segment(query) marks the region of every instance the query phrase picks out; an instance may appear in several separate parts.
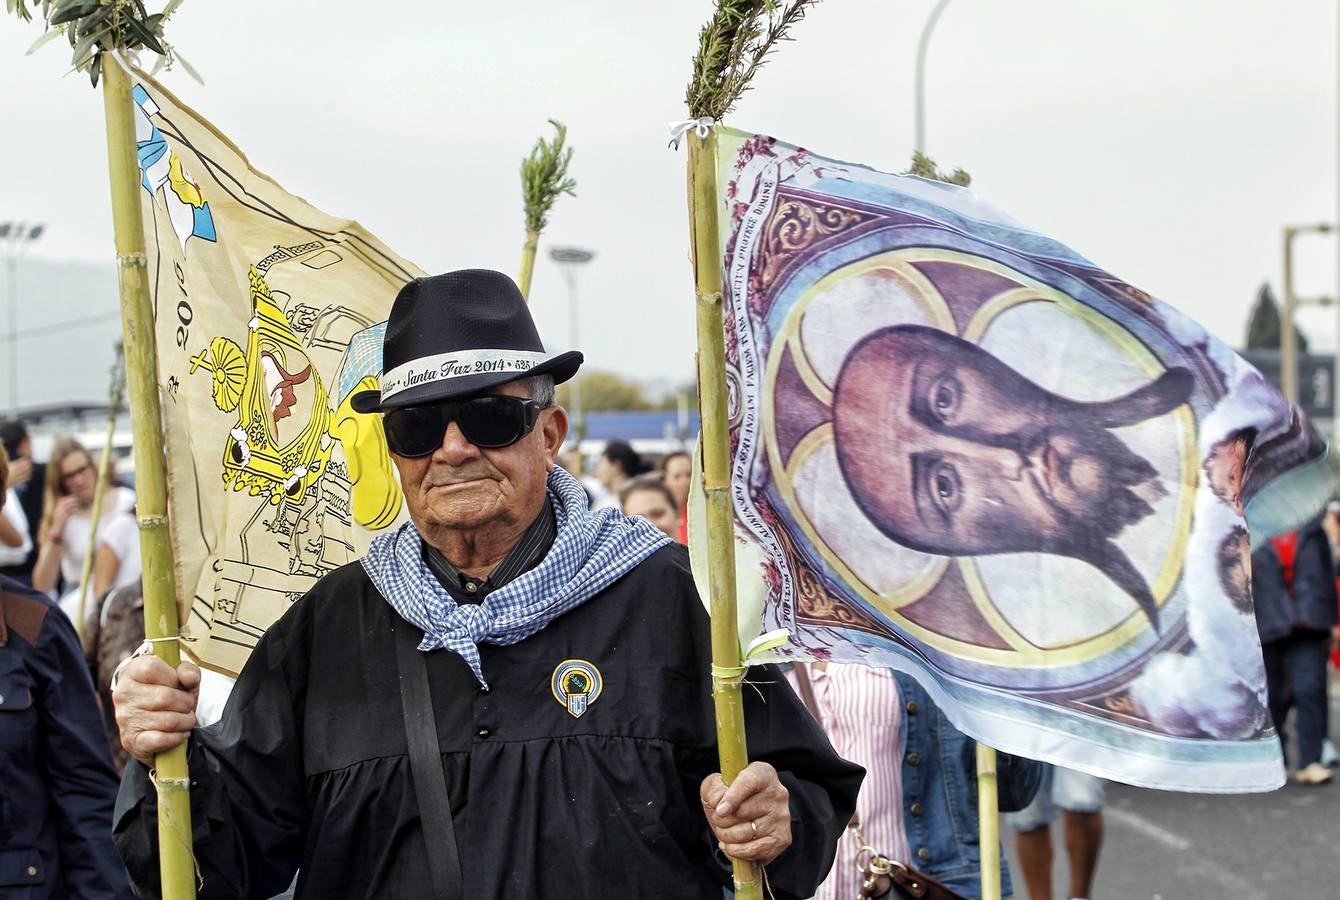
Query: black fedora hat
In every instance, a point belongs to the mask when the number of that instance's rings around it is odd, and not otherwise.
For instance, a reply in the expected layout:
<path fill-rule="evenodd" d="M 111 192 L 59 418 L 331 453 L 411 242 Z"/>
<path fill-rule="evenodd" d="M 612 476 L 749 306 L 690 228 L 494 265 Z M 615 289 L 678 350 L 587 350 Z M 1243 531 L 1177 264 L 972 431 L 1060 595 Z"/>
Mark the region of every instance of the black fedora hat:
<path fill-rule="evenodd" d="M 572 378 L 584 359 L 578 350 L 551 356 L 545 351 L 524 298 L 509 276 L 491 270 L 469 269 L 416 279 L 403 286 L 393 303 L 384 339 L 380 390 L 357 392 L 350 401 L 355 411 L 369 413 L 478 394 L 505 383 L 546 373 L 558 384 Z"/>

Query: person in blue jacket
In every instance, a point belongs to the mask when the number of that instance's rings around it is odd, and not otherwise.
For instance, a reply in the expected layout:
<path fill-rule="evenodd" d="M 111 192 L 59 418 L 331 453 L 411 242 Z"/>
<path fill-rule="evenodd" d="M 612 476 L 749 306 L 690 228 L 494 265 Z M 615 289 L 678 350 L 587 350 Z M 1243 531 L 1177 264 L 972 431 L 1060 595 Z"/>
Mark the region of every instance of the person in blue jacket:
<path fill-rule="evenodd" d="M 50 599 L 14 580 L 0 575 L 0 825 L 0 895 L 9 900 L 130 898 L 128 878 L 112 839 L 112 814 L 118 783 L 88 669 L 73 626 Z M 9 463 L 0 449 L 0 484 L 4 483 Z"/>
<path fill-rule="evenodd" d="M 1299 529 L 1273 538 L 1252 555 L 1252 594 L 1266 673 L 1269 710 L 1282 743 L 1289 709 L 1294 709 L 1298 752 L 1294 780 L 1307 786 L 1331 782 L 1333 774 L 1321 763 L 1322 745 L 1328 731 L 1327 662 L 1334 628 L 1338 622 L 1336 578 L 1332 552 L 1318 516 Z"/>

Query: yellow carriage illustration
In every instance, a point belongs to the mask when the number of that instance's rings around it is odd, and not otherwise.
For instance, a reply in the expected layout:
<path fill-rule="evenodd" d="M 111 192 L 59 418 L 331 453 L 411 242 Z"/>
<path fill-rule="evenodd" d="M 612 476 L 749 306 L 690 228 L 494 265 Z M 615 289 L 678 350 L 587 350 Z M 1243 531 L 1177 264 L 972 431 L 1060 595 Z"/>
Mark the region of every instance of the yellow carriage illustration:
<path fill-rule="evenodd" d="M 343 445 L 352 496 L 341 502 L 359 525 L 373 530 L 388 526 L 397 516 L 404 502 L 387 456 L 384 436 L 377 417 L 355 413 L 344 396 L 333 406 L 329 390 L 313 362 L 312 349 L 339 353 L 345 344 L 348 314 L 336 309 L 315 313 L 301 325 L 316 347 L 304 345 L 264 277 L 253 267 L 249 273 L 252 310 L 245 351 L 229 337 L 214 337 L 205 351 L 191 358 L 191 373 L 201 369 L 212 373 L 212 396 L 217 409 L 238 415 L 222 450 L 222 479 L 225 484 L 296 512 L 318 493 L 315 488 L 330 464 L 335 441 Z M 357 387 L 376 386 L 375 376 L 364 374 Z M 336 374 L 337 384 L 348 373 Z M 354 325 L 367 325 L 360 319 Z"/>
<path fill-rule="evenodd" d="M 271 505 L 286 502 L 300 506 L 330 460 L 333 442 L 329 429 L 331 415 L 326 388 L 263 278 L 253 267 L 249 274 L 253 313 L 245 352 L 228 337 L 214 337 L 207 351 L 191 358 L 192 373 L 201 367 L 213 373 L 213 401 L 222 412 L 238 412 L 237 425 L 231 430 L 223 452 L 223 481 L 235 491 L 247 490 L 252 496 L 267 496 Z M 300 386 L 305 402 L 294 414 Z M 292 427 L 283 428 L 283 419 L 294 419 Z"/>

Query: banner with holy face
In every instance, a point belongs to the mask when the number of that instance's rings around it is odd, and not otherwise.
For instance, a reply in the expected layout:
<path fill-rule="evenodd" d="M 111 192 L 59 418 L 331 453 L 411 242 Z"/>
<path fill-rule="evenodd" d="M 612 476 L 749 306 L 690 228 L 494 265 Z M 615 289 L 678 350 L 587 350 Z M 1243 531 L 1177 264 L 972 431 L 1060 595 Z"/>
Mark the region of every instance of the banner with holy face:
<path fill-rule="evenodd" d="M 827 160 L 770 138 L 718 130 L 734 497 L 743 559 L 759 560 L 766 628 L 785 627 L 793 637 L 780 655 L 891 666 L 918 675 L 960 728 L 995 747 L 1137 784 L 1183 790 L 1240 791 L 1275 788 L 1283 781 L 1279 747 L 1265 710 L 1264 675 L 1249 589 L 1250 542 L 1295 525 L 1318 509 L 1326 492 L 1325 449 L 1300 416 L 1257 372 L 1187 317 L 1111 276 L 1051 239 L 1023 229 L 965 189 Z"/>

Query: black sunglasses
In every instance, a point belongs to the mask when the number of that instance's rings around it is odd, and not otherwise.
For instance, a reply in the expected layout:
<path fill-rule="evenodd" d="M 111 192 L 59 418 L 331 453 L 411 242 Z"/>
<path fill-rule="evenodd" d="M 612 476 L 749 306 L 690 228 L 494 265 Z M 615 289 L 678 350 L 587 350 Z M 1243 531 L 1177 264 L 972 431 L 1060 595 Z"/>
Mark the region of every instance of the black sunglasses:
<path fill-rule="evenodd" d="M 389 449 L 402 457 L 422 457 L 432 453 L 441 446 L 449 423 L 456 422 L 466 440 L 478 447 L 492 449 L 507 447 L 529 434 L 537 421 L 541 408 L 534 400 L 500 395 L 488 395 L 463 400 L 411 406 L 389 411 L 384 415 L 383 423 Z"/>

